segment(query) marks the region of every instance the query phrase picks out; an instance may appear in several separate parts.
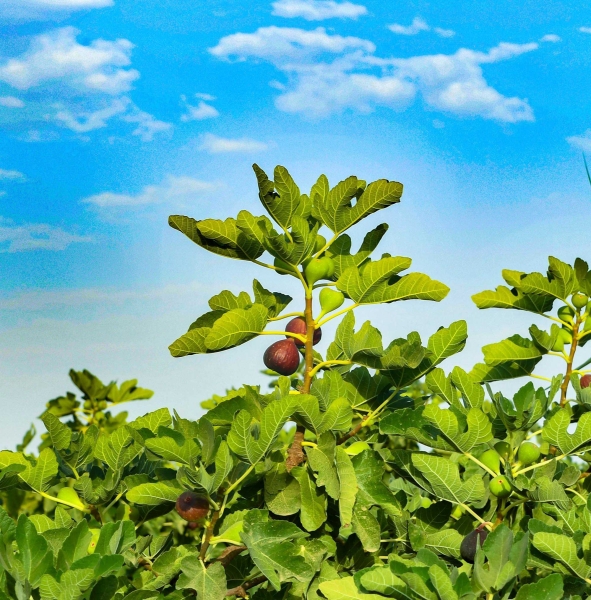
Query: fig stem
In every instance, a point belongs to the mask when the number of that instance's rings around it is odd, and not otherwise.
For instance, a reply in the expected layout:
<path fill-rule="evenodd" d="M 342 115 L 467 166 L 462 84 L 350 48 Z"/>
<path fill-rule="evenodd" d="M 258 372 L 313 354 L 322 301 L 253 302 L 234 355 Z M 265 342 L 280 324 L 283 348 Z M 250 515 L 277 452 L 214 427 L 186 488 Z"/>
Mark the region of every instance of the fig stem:
<path fill-rule="evenodd" d="M 89 514 L 90 510 L 89 509 L 81 508 L 80 505 L 77 505 L 64 500 L 59 499 L 44 492 L 36 490 L 35 491 L 43 497 L 51 501 L 68 506 L 68 507 L 76 509 Z"/>
<path fill-rule="evenodd" d="M 317 252 L 314 255 L 314 257 L 318 257 L 329 248 L 332 243 L 336 240 L 339 234 L 340 233 L 335 233 L 331 239 L 327 241 L 325 245 Z"/>
<path fill-rule="evenodd" d="M 305 344 L 306 339 L 304 336 L 285 331 L 276 331 L 274 330 L 270 331 L 269 330 L 260 332 L 260 335 L 276 335 L 290 337 L 298 340 Z"/>
<path fill-rule="evenodd" d="M 250 466 L 243 474 L 243 475 L 232 484 L 225 490 L 224 495 L 225 496 L 227 497 L 229 493 L 237 487 L 252 471 L 255 467 L 256 463 Z"/>
<path fill-rule="evenodd" d="M 547 354 L 551 356 L 554 356 L 559 357 L 568 362 L 568 356 L 563 352 L 559 352 L 549 351 Z"/>
<path fill-rule="evenodd" d="M 512 474 L 514 477 L 534 469 L 547 465 L 553 461 L 557 461 L 565 458 L 569 454 L 564 454 L 539 462 L 519 470 Z"/>
<path fill-rule="evenodd" d="M 355 303 L 353 304 L 330 315 L 330 316 L 323 319 L 319 322 L 315 324 L 316 328 L 320 327 L 329 321 L 358 307 L 360 304 Z"/>
<path fill-rule="evenodd" d="M 329 360 L 318 363 L 312 370 L 310 375 L 314 376 L 321 368 L 332 365 L 349 365 L 353 362 L 349 360 Z"/>
<path fill-rule="evenodd" d="M 299 312 L 293 312 L 291 313 L 281 314 L 281 315 L 274 317 L 267 319 L 271 322 L 272 321 L 277 321 L 282 320 L 286 318 L 293 317 L 303 317 L 305 313 Z"/>
<path fill-rule="evenodd" d="M 203 561 L 207 552 L 213 533 L 216 524 L 219 518 L 219 510 L 215 510 L 212 515 L 210 522 L 206 529 L 202 543 L 199 555 L 199 560 Z"/>
<path fill-rule="evenodd" d="M 497 473 L 496 473 L 485 465 L 470 453 L 468 452 L 464 452 L 464 455 L 469 459 L 486 471 L 494 477 L 497 477 Z"/>
<path fill-rule="evenodd" d="M 492 527 L 491 524 L 483 519 L 476 513 L 467 505 L 463 503 L 459 502 L 456 503 L 463 508 L 468 512 L 481 523 L 481 525 L 485 527 L 490 531 L 492 531 Z"/>
<path fill-rule="evenodd" d="M 580 316 L 577 312 L 572 331 L 572 340 L 571 347 L 567 363 L 567 366 L 563 382 L 561 386 L 561 395 L 560 406 L 563 408 L 567 401 L 567 392 L 570 381 L 570 377 L 572 372 L 574 359 L 579 339 L 578 333 L 581 322 Z"/>
<path fill-rule="evenodd" d="M 532 373 L 528 376 L 531 377 L 535 379 L 538 379 L 543 381 L 550 382 L 552 381 L 552 379 L 544 376 L 537 375 Z"/>

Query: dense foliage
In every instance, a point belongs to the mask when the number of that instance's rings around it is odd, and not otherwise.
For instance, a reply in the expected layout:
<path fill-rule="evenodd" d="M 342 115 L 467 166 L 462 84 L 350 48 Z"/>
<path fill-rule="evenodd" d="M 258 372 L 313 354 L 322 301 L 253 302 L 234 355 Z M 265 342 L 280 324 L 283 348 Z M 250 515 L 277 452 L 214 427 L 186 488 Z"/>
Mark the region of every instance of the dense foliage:
<path fill-rule="evenodd" d="M 38 452 L 28 451 L 35 432 L 30 430 L 16 452 L 0 451 L 0 599 L 41 600 L 184 598 L 218 600 L 227 597 L 346 600 L 412 599 L 437 600 L 515 599 L 555 600 L 586 597 L 591 589 L 591 495 L 587 477 L 591 452 L 591 378 L 577 362 L 577 353 L 591 336 L 591 272 L 580 258 L 571 266 L 551 256 L 547 274 L 503 270 L 505 284 L 472 297 L 478 307 L 528 311 L 537 318 L 526 337 L 519 334 L 483 347 L 484 360 L 470 371 L 440 368 L 442 361 L 464 349 L 467 323 L 459 321 L 437 329 L 424 344 L 417 331 L 386 343 L 370 322 L 357 323 L 355 313 L 365 306 L 411 300 L 443 301 L 449 288 L 424 274 L 408 271 L 411 259 L 386 255 L 370 258 L 389 226 L 383 223 L 368 233 L 355 253 L 347 230 L 371 214 L 401 201 L 402 184 L 381 179 L 369 184 L 352 176 L 331 188 L 324 175 L 303 195 L 285 168 L 276 167 L 273 181 L 255 164 L 260 200 L 273 220 L 244 211 L 225 221 L 172 216 L 169 224 L 208 251 L 296 278 L 301 284 L 301 299 L 267 290 L 255 279 L 252 293 L 223 291 L 209 300 L 209 310 L 169 347 L 175 357 L 229 350 L 261 335 L 276 336 L 262 359 L 274 377 L 271 391 L 249 384 L 203 402 L 206 414 L 194 422 L 164 408 L 130 421 L 116 406 L 152 396 L 135 381 L 106 385 L 88 371 L 69 373 L 81 395 L 69 394 L 49 402 L 41 418 L 47 429 Z M 335 339 L 317 351 L 323 324 L 339 317 Z M 511 399 L 500 392 L 498 382 L 520 377 L 528 380 Z M 549 379 L 534 372 L 545 356 L 556 363 L 556 375 Z"/>

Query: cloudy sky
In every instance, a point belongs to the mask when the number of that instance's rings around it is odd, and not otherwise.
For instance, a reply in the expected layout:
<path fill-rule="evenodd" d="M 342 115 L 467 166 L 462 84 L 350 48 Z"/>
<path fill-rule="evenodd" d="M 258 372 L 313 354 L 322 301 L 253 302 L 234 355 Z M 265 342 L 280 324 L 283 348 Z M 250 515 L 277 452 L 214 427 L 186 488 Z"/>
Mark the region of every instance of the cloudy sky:
<path fill-rule="evenodd" d="M 453 290 L 444 303 L 402 303 L 359 312 L 358 321 L 370 316 L 383 330 L 386 341 L 415 329 L 425 336 L 459 317 L 468 319 L 470 338 L 466 351 L 454 361 L 468 368 L 480 358 L 480 345 L 526 330 L 530 317 L 474 309 L 469 295 L 500 283 L 500 269 L 544 270 L 549 253 L 571 262 L 578 254 L 591 261 L 591 193 L 582 164 L 582 152 L 591 152 L 591 13 L 573 1 L 513 2 L 506 0 L 451 3 L 318 0 L 202 0 L 4 0 L 0 5 L 0 359 L 1 447 L 12 447 L 49 399 L 70 389 L 67 370 L 88 368 L 105 380 L 134 378 L 157 391 L 153 401 L 131 410 L 134 414 L 161 406 L 174 407 L 187 417 L 199 415 L 199 401 L 236 384 L 263 382 L 261 356 L 269 338 L 223 354 L 172 360 L 166 349 L 206 307 L 206 300 L 221 289 L 244 290 L 256 276 L 267 286 L 288 291 L 292 283 L 204 252 L 167 226 L 167 215 L 180 212 L 197 218 L 234 216 L 241 208 L 259 212 L 252 162 L 271 172 L 275 164 L 285 164 L 304 190 L 324 171 L 332 184 L 353 173 L 363 179 L 389 178 L 405 184 L 402 203 L 365 221 L 367 229 L 384 219 L 391 225 L 381 250 L 414 258 L 414 268 L 446 282 Z"/>

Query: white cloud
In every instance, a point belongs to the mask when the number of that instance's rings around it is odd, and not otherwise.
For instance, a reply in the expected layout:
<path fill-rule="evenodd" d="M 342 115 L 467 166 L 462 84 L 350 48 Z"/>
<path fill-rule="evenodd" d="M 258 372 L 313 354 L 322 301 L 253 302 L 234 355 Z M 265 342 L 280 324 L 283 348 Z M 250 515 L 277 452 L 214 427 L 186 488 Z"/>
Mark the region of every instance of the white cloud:
<path fill-rule="evenodd" d="M 538 41 L 543 42 L 545 42 L 556 43 L 561 41 L 561 37 L 555 34 L 546 34 Z"/>
<path fill-rule="evenodd" d="M 0 217 L 0 252 L 7 252 L 11 253 L 35 250 L 49 250 L 53 251 L 64 250 L 72 243 L 87 242 L 91 241 L 90 237 L 72 234 L 66 231 L 61 228 L 46 224 L 28 224 L 16 225 L 11 220 Z"/>
<path fill-rule="evenodd" d="M 80 133 L 85 133 L 97 129 L 105 127 L 109 119 L 126 111 L 130 101 L 126 98 L 124 99 L 115 99 L 107 107 L 91 112 L 81 112 L 74 115 L 70 110 L 61 110 L 55 116 L 56 120 L 60 122 L 66 127 L 75 132 Z"/>
<path fill-rule="evenodd" d="M 329 19 L 332 18 L 351 19 L 355 19 L 368 13 L 367 8 L 362 5 L 352 3 L 348 1 L 342 2 L 337 2 L 333 0 L 278 0 L 272 4 L 273 10 L 272 15 L 290 18 L 300 17 L 309 21 Z"/>
<path fill-rule="evenodd" d="M 368 52 L 374 52 L 375 46 L 372 42 L 355 37 L 326 34 L 325 28 L 319 27 L 312 31 L 308 31 L 296 28 L 284 28 L 272 26 L 259 28 L 254 34 L 236 33 L 223 37 L 215 47 L 209 49 L 210 54 L 222 59 L 235 59 L 243 61 L 249 58 L 258 58 L 273 61 L 284 61 L 288 59 L 295 59 L 299 60 L 322 53 L 334 53 L 338 54 L 346 51 L 358 49 Z"/>
<path fill-rule="evenodd" d="M 136 69 L 126 69 L 131 63 L 130 57 L 133 44 L 125 39 L 110 41 L 99 39 L 93 41 L 88 45 L 79 44 L 76 39 L 79 31 L 72 27 L 65 27 L 36 36 L 32 41 L 28 50 L 19 57 L 10 59 L 0 66 L 0 80 L 20 90 L 26 90 L 58 79 L 61 85 L 67 85 L 77 90 L 106 93 L 114 95 L 130 90 L 132 82 L 140 76 Z"/>
<path fill-rule="evenodd" d="M 55 18 L 60 18 L 69 13 L 80 10 L 85 10 L 108 7 L 114 4 L 113 0 L 3 0 L 0 4 L 0 17 L 22 21 L 43 20 Z"/>
<path fill-rule="evenodd" d="M 463 48 L 450 55 L 442 54 L 417 56 L 405 59 L 376 57 L 374 53 L 375 47 L 371 42 L 359 38 L 330 35 L 322 27 L 312 31 L 290 28 L 262 28 L 251 34 L 237 33 L 225 37 L 209 52 L 222 59 L 265 59 L 287 76 L 287 84 L 274 82 L 273 87 L 283 92 L 276 98 L 276 106 L 283 111 L 320 117 L 349 108 L 367 112 L 380 105 L 400 110 L 406 107 L 420 92 L 428 108 L 447 112 L 460 116 L 475 116 L 510 123 L 534 120 L 533 112 L 526 99 L 507 97 L 489 85 L 484 77 L 482 65 L 503 61 L 537 49 L 537 43 L 521 44 L 501 43 L 486 53 Z"/>
<path fill-rule="evenodd" d="M 566 139 L 569 144 L 574 147 L 585 152 L 591 152 L 591 129 L 587 129 L 584 133 L 580 135 L 567 137 Z"/>
<path fill-rule="evenodd" d="M 94 8 L 98 8 L 110 6 L 114 4 L 113 0 L 19 0 L 21 4 L 35 7 L 39 7 L 56 10 L 61 10 L 68 9 L 72 10 Z"/>
<path fill-rule="evenodd" d="M 84 198 L 81 203 L 90 204 L 100 208 L 125 207 L 134 207 L 167 203 L 184 204 L 193 202 L 204 194 L 218 189 L 219 185 L 214 183 L 203 181 L 186 176 L 169 176 L 166 181 L 159 185 L 145 186 L 139 194 L 134 195 L 109 192 L 104 192 Z"/>
<path fill-rule="evenodd" d="M 212 134 L 205 134 L 202 138 L 200 149 L 213 154 L 222 153 L 247 153 L 264 151 L 268 148 L 267 144 L 253 139 L 247 138 L 232 139 L 220 137 Z"/>
<path fill-rule="evenodd" d="M 579 31 L 583 33 L 591 34 L 591 27 L 586 27 L 584 26 L 579 28 Z"/>
<path fill-rule="evenodd" d="M 25 181 L 26 179 L 25 175 L 18 171 L 14 170 L 10 170 L 0 169 L 0 180 L 6 180 Z"/>
<path fill-rule="evenodd" d="M 448 38 L 455 36 L 455 31 L 450 29 L 446 29 L 438 27 L 434 28 L 435 33 L 441 37 Z"/>
<path fill-rule="evenodd" d="M 424 19 L 415 16 L 410 26 L 404 26 L 400 24 L 392 24 L 388 26 L 388 29 L 394 33 L 400 35 L 412 36 L 416 35 L 422 31 L 431 31 L 431 28 Z M 432 29 L 439 37 L 450 38 L 455 35 L 455 31 L 438 27 Z"/>
<path fill-rule="evenodd" d="M 388 26 L 388 29 L 394 33 L 400 35 L 405 35 L 409 36 L 416 35 L 422 31 L 429 31 L 430 29 L 429 25 L 420 17 L 415 17 L 412 22 L 411 26 L 405 26 L 398 24 L 392 24 Z"/>
<path fill-rule="evenodd" d="M 13 96 L 2 96 L 0 99 L 0 105 L 9 108 L 21 108 L 25 106 L 25 103 L 21 100 Z"/>
<path fill-rule="evenodd" d="M 204 100 L 215 100 L 215 97 L 211 96 L 208 94 L 195 94 L 196 98 L 200 99 L 196 106 L 188 103 L 186 96 L 182 95 L 181 98 L 187 112 L 181 116 L 181 121 L 186 122 L 196 120 L 203 120 L 211 118 L 215 118 L 219 116 L 219 113 L 217 109 L 211 105 L 206 103 Z M 202 97 L 206 95 L 206 99 Z"/>
<path fill-rule="evenodd" d="M 132 135 L 139 136 L 142 141 L 147 142 L 152 141 L 155 134 L 166 132 L 170 132 L 173 128 L 172 124 L 157 119 L 149 113 L 140 110 L 136 106 L 131 114 L 127 114 L 121 117 L 122 120 L 129 123 L 136 123 L 137 127 L 132 131 Z"/>

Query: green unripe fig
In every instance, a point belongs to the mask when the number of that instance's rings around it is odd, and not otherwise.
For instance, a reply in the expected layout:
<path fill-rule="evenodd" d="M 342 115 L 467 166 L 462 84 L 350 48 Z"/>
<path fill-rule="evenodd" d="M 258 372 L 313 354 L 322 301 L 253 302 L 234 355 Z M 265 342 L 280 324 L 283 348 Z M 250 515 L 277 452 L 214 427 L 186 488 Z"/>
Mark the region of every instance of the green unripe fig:
<path fill-rule="evenodd" d="M 58 500 L 66 502 L 73 505 L 77 508 L 81 510 L 85 510 L 85 506 L 80 499 L 76 491 L 72 488 L 68 487 L 63 487 L 65 488 L 60 489 L 57 495 Z"/>
<path fill-rule="evenodd" d="M 321 309 L 321 316 L 338 309 L 344 302 L 345 298 L 342 292 L 325 287 L 320 291 L 319 298 Z"/>
<path fill-rule="evenodd" d="M 281 259 L 279 258 L 275 258 L 274 262 L 274 266 L 278 269 L 282 269 L 284 271 L 277 271 L 277 273 L 281 275 L 294 274 L 294 268 L 290 265 Z M 285 271 L 289 272 L 287 273 L 283 272 Z"/>
<path fill-rule="evenodd" d="M 561 306 L 557 312 L 558 318 L 567 323 L 572 324 L 574 321 L 574 311 L 568 306 Z"/>
<path fill-rule="evenodd" d="M 511 493 L 512 489 L 510 484 L 506 477 L 501 475 L 491 479 L 489 486 L 491 493 L 495 496 L 499 498 L 504 498 L 508 497 Z"/>
<path fill-rule="evenodd" d="M 501 473 L 500 472 L 500 456 L 497 451 L 493 449 L 489 449 L 484 452 L 479 458 L 480 462 L 497 474 Z"/>
<path fill-rule="evenodd" d="M 325 237 L 321 235 L 317 235 L 315 243 L 314 252 L 315 253 L 319 252 L 326 244 L 326 239 Z"/>
<path fill-rule="evenodd" d="M 577 293 L 572 295 L 572 304 L 576 307 L 574 308 L 580 309 L 584 308 L 589 300 L 589 299 L 585 294 L 579 293 Z"/>
<path fill-rule="evenodd" d="M 100 529 L 92 528 L 89 530 L 92 535 L 92 538 L 89 544 L 88 549 L 88 553 L 92 555 L 95 551 L 100 535 Z"/>
<path fill-rule="evenodd" d="M 453 510 L 451 514 L 451 515 L 454 519 L 459 520 L 462 516 L 464 511 L 463 510 L 461 506 L 457 505 L 456 505 Z"/>
<path fill-rule="evenodd" d="M 432 505 L 432 501 L 428 498 L 423 497 L 422 499 L 421 497 L 421 507 L 426 509 L 430 507 Z"/>
<path fill-rule="evenodd" d="M 326 279 L 331 277 L 334 273 L 335 266 L 334 265 L 334 261 L 330 258 L 325 256 L 321 258 L 313 258 L 305 265 L 304 270 L 305 278 L 308 284 L 312 285 L 321 279 Z"/>
<path fill-rule="evenodd" d="M 92 407 L 92 403 L 90 400 L 86 400 L 83 405 L 83 408 L 86 410 L 90 410 Z"/>
<path fill-rule="evenodd" d="M 102 410 L 106 409 L 108 406 L 108 404 L 106 400 L 104 400 L 99 402 L 99 409 Z"/>
<path fill-rule="evenodd" d="M 350 456 L 354 456 L 364 451 L 371 448 L 368 443 L 364 441 L 357 441 L 344 449 Z"/>
<path fill-rule="evenodd" d="M 531 442 L 523 442 L 520 446 L 518 450 L 517 458 L 522 464 L 526 466 L 535 462 L 539 459 L 541 453 L 539 447 L 535 444 Z"/>
<path fill-rule="evenodd" d="M 463 540 L 460 547 L 460 553 L 463 560 L 471 564 L 473 564 L 478 547 L 481 547 L 488 535 L 488 531 L 482 525 L 467 535 Z"/>
<path fill-rule="evenodd" d="M 509 443 L 505 441 L 500 441 L 495 444 L 494 447 L 498 454 L 505 460 L 509 458 L 511 450 L 511 447 Z"/>
<path fill-rule="evenodd" d="M 565 329 L 560 329 L 559 336 L 562 341 L 563 341 L 564 345 L 570 345 L 572 342 L 572 334 L 569 330 Z"/>

